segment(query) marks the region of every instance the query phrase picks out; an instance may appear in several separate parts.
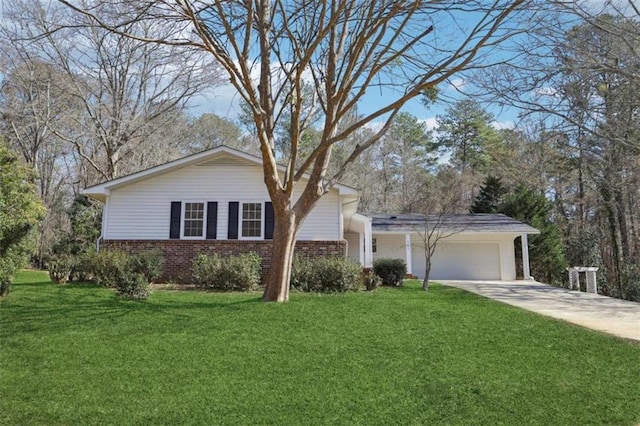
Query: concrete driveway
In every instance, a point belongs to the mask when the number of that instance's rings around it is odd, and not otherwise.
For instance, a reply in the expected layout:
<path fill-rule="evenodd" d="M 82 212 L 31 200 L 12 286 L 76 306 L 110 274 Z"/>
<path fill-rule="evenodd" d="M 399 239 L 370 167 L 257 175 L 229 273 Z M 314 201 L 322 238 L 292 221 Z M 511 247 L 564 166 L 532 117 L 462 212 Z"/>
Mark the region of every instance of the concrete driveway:
<path fill-rule="evenodd" d="M 531 281 L 443 281 L 438 282 L 483 296 L 495 300 L 544 315 L 560 319 L 592 329 L 606 332 L 617 336 L 640 341 L 640 303 L 631 302 L 594 294 L 589 294 L 555 287 Z"/>

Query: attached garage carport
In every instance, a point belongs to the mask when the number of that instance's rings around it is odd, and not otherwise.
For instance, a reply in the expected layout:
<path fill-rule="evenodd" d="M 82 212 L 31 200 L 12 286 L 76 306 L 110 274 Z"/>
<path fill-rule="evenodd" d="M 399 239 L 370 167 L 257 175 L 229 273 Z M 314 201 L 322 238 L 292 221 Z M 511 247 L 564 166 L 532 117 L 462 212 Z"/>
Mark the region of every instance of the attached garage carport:
<path fill-rule="evenodd" d="M 372 256 L 374 261 L 378 258 L 400 258 L 406 261 L 409 273 L 421 278 L 425 276 L 425 232 L 436 228 L 443 236 L 437 243 L 432 259 L 431 280 L 516 280 L 516 263 L 514 242 L 517 237 L 521 237 L 524 278 L 530 280 L 527 235 L 540 233 L 535 228 L 502 214 L 472 214 L 437 216 L 428 216 L 412 214 L 403 215 L 368 215 L 371 219 L 372 247 Z"/>

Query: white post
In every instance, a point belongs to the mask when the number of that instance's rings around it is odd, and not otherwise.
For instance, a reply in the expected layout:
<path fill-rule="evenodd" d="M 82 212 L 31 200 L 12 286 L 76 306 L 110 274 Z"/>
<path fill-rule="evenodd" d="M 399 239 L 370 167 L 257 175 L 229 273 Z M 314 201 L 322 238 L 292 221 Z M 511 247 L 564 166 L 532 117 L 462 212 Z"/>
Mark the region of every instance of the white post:
<path fill-rule="evenodd" d="M 364 222 L 364 254 L 365 258 L 364 267 L 371 268 L 373 263 L 372 242 L 372 230 L 371 221 L 370 219 Z"/>
<path fill-rule="evenodd" d="M 588 267 L 590 268 L 585 268 L 586 282 L 586 290 L 588 293 L 592 293 L 597 294 L 597 286 L 596 273 L 599 269 L 596 267 Z"/>
<path fill-rule="evenodd" d="M 580 290 L 579 276 L 579 272 L 575 268 L 571 267 L 566 269 L 568 271 L 569 275 L 569 287 L 572 291 L 575 287 L 575 289 Z"/>
<path fill-rule="evenodd" d="M 412 253 L 411 238 L 411 234 L 406 232 L 405 237 L 405 255 L 406 259 L 407 271 L 408 274 L 412 274 Z"/>
<path fill-rule="evenodd" d="M 529 254 L 528 247 L 528 239 L 527 234 L 521 234 L 522 257 L 523 271 L 523 276 L 524 280 L 533 280 L 530 274 Z"/>

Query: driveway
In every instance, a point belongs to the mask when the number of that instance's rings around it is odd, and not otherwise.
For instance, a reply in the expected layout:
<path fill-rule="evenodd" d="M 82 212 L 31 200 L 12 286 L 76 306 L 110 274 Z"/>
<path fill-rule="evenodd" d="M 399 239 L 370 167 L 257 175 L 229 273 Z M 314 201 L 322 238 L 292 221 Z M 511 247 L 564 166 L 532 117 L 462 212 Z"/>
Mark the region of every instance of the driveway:
<path fill-rule="evenodd" d="M 455 281 L 437 280 L 444 285 L 454 287 L 467 291 L 495 300 L 544 315 L 560 319 L 589 328 L 609 333 L 617 336 L 640 341 L 640 303 L 626 301 L 599 295 L 567 290 L 531 281 Z"/>

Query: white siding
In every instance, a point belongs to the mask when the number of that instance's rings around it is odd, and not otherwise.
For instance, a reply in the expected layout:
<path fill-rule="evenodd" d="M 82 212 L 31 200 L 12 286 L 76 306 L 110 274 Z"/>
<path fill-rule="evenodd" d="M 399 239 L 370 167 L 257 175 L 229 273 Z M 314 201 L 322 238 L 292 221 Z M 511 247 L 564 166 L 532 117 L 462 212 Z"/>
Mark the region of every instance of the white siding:
<path fill-rule="evenodd" d="M 112 190 L 107 202 L 108 213 L 104 226 L 104 239 L 169 239 L 170 206 L 172 201 L 202 202 L 218 201 L 217 238 L 227 239 L 228 201 L 249 202 L 264 202 L 270 200 L 263 182 L 262 168 L 242 162 L 220 162 L 209 162 L 205 165 L 190 166 Z M 302 240 L 340 240 L 340 198 L 336 189 L 320 200 L 303 225 L 298 238 Z"/>
<path fill-rule="evenodd" d="M 348 245 L 347 250 L 347 257 L 357 262 L 361 262 L 360 253 L 360 234 L 352 232 L 345 232 L 345 239 Z"/>
<path fill-rule="evenodd" d="M 405 234 L 373 234 L 373 238 L 375 238 L 377 243 L 377 251 L 373 253 L 373 260 L 384 258 L 393 258 L 406 260 L 406 245 Z"/>

